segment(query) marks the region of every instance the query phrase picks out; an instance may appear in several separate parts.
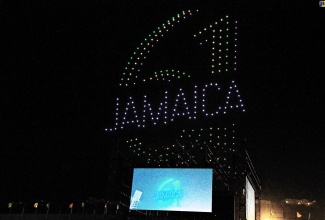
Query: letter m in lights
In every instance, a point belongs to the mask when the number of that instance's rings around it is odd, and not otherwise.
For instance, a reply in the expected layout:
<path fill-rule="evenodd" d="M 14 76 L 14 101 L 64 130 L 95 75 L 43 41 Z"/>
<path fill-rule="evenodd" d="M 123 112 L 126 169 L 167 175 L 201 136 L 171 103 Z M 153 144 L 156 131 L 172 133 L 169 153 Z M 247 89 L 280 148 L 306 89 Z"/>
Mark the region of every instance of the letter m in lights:
<path fill-rule="evenodd" d="M 142 115 L 143 128 L 146 123 L 147 118 L 151 119 L 151 120 L 155 126 L 157 122 L 162 117 L 165 125 L 167 122 L 167 109 L 168 111 L 167 101 L 168 97 L 167 96 L 167 90 L 165 93 L 164 100 L 159 105 L 156 112 L 152 109 L 152 105 L 147 98 L 146 94 L 144 97 L 143 104 L 143 117 Z"/>

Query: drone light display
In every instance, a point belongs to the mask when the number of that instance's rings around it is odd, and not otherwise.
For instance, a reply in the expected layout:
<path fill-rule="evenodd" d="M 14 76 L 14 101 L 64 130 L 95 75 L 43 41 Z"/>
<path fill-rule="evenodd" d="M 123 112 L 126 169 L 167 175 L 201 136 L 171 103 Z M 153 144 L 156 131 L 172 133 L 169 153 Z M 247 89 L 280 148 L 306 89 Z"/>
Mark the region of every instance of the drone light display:
<path fill-rule="evenodd" d="M 212 117 L 221 114 L 225 114 L 230 110 L 235 109 L 239 109 L 245 112 L 245 109 L 237 86 L 233 80 L 227 89 L 227 94 L 224 98 L 224 102 L 219 104 L 214 110 L 207 111 L 206 106 L 209 101 L 206 97 L 206 92 L 209 90 L 214 90 L 214 94 L 217 95 L 221 88 L 217 83 L 206 84 L 200 87 L 195 85 L 190 95 L 187 94 L 180 88 L 174 97 L 167 91 L 164 92 L 164 96 L 159 105 L 155 109 L 150 102 L 150 97 L 143 95 L 142 106 L 141 110 L 136 108 L 136 104 L 132 96 L 124 100 L 118 98 L 116 99 L 115 120 L 115 127 L 106 130 L 111 131 L 121 129 L 128 125 L 132 124 L 138 127 L 145 127 L 150 124 L 156 125 L 158 123 L 166 124 L 169 122 L 173 122 L 178 117 L 185 117 L 188 119 L 197 119 L 197 117 Z M 192 102 L 187 101 L 187 99 L 191 95 Z M 232 103 L 229 100 L 237 101 Z M 198 103 L 202 103 L 199 106 Z"/>
<path fill-rule="evenodd" d="M 219 115 L 226 114 L 230 111 L 237 110 L 245 112 L 244 105 L 240 95 L 239 89 L 234 80 L 226 85 L 222 85 L 213 80 L 209 83 L 193 85 L 191 89 L 177 88 L 176 92 L 167 90 L 161 92 L 161 99 L 157 105 L 152 102 L 153 98 L 149 94 L 144 94 L 140 97 L 136 97 L 132 96 L 120 98 L 116 98 L 116 103 L 114 125 L 104 130 L 111 132 L 130 127 L 144 128 L 152 125 L 167 124 L 173 122 L 180 117 L 193 120 L 205 117 L 215 117 Z M 165 37 L 167 32 L 169 32 L 179 24 L 198 11 L 187 10 L 173 16 L 161 25 L 156 28 L 147 36 L 143 40 L 133 53 L 123 71 L 119 86 L 124 87 L 136 86 L 140 83 L 148 83 L 152 81 L 163 81 L 169 83 L 176 80 L 192 78 L 190 74 L 183 71 L 172 69 L 167 69 L 154 71 L 153 75 L 147 73 L 143 73 L 142 69 L 148 57 L 160 41 Z M 237 71 L 237 21 L 231 22 L 228 15 L 210 24 L 192 36 L 200 41 L 198 45 L 211 44 L 211 75 Z M 206 109 L 212 97 L 207 98 L 206 93 L 212 91 L 214 97 L 218 97 L 219 103 L 211 109 Z M 230 40 L 230 27 L 234 28 L 234 39 Z M 229 27 L 232 22 L 233 26 Z M 231 60 L 229 56 L 233 56 Z"/>
<path fill-rule="evenodd" d="M 229 188 L 233 182 L 238 182 L 240 175 L 244 175 L 244 169 L 238 161 L 241 143 L 235 132 L 235 124 L 231 122 L 224 124 L 213 121 L 222 117 L 228 119 L 228 114 L 246 111 L 240 92 L 239 86 L 234 79 L 238 72 L 237 50 L 238 46 L 238 22 L 226 16 L 205 24 L 197 23 L 200 27 L 185 26 L 190 33 L 188 42 L 191 48 L 195 42 L 195 52 L 203 50 L 204 66 L 193 70 L 185 65 L 196 66 L 189 62 L 174 64 L 172 59 L 189 56 L 184 50 L 177 54 L 174 44 L 169 45 L 170 41 L 165 41 L 172 34 L 174 30 L 183 28 L 182 24 L 190 20 L 189 18 L 200 14 L 198 10 L 186 10 L 173 16 L 151 31 L 140 43 L 132 53 L 123 69 L 118 85 L 123 92 L 115 100 L 113 124 L 104 129 L 118 139 L 116 150 L 121 154 L 124 159 L 123 163 L 127 168 L 121 172 L 124 177 L 121 190 L 120 204 L 127 208 L 136 206 L 130 200 L 130 178 L 133 167 L 167 168 L 203 168 L 212 168 L 215 182 L 213 187 L 224 187 Z M 161 57 L 161 49 L 172 53 L 170 57 L 166 56 Z M 184 121 L 189 121 L 190 126 L 185 126 Z M 168 51 L 172 47 L 175 51 Z M 159 129 L 150 129 L 154 127 Z"/>

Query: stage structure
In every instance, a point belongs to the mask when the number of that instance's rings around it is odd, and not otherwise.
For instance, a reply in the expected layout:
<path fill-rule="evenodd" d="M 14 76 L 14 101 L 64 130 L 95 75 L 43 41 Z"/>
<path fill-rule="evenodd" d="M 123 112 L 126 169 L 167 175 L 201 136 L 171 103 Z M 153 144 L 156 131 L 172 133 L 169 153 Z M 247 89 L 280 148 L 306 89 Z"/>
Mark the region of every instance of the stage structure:
<path fill-rule="evenodd" d="M 259 202 L 260 182 L 245 146 L 245 142 L 238 132 L 237 125 L 245 113 L 245 106 L 240 91 L 238 64 L 238 36 L 239 22 L 228 15 L 204 12 L 197 10 L 184 10 L 170 17 L 144 37 L 131 55 L 122 73 L 118 85 L 122 94 L 116 98 L 113 121 L 106 129 L 111 142 L 109 182 L 107 195 L 112 213 L 133 217 L 139 216 L 139 219 L 149 218 L 190 219 L 259 219 Z M 168 179 L 171 170 L 180 173 L 181 169 L 194 174 L 186 174 L 182 181 L 174 181 L 174 188 L 170 193 L 157 188 L 155 197 L 165 208 L 151 206 L 147 209 L 143 208 L 143 191 L 136 189 L 132 190 L 132 177 L 147 168 L 153 176 L 158 171 L 164 173 Z M 212 206 L 199 209 L 182 209 L 182 205 L 186 203 L 190 207 L 196 200 L 186 201 L 180 200 L 186 197 L 180 186 L 192 181 L 204 181 L 206 177 L 200 179 L 200 174 L 195 172 L 211 169 L 212 175 Z M 170 211 L 166 211 L 171 204 L 176 207 Z M 143 176 L 143 181 L 150 181 L 150 178 Z M 206 184 L 201 190 L 209 190 Z M 133 178 L 140 180 L 141 175 Z"/>

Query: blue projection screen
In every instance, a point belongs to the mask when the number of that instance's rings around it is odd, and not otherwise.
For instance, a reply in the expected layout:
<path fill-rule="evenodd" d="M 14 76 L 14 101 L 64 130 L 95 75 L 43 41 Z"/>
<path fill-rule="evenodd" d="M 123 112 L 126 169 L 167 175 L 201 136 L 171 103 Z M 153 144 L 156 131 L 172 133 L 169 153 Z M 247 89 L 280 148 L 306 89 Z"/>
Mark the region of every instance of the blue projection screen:
<path fill-rule="evenodd" d="M 130 210 L 146 210 L 169 211 L 180 211 L 203 212 L 212 212 L 212 183 L 213 173 L 212 169 L 180 168 L 134 168 L 130 205 Z"/>

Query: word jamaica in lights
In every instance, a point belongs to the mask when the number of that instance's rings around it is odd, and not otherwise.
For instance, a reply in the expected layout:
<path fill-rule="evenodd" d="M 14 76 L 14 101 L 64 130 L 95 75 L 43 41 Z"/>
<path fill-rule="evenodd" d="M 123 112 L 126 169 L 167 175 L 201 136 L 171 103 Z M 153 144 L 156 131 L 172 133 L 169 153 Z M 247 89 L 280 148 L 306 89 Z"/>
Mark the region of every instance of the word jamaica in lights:
<path fill-rule="evenodd" d="M 151 125 L 164 124 L 175 121 L 179 117 L 186 118 L 192 120 L 202 117 L 214 117 L 232 110 L 237 109 L 245 112 L 244 106 L 237 86 L 234 80 L 227 84 L 229 85 L 221 86 L 215 82 L 192 86 L 191 91 L 180 88 L 176 90 L 176 94 L 168 91 L 163 91 L 162 98 L 156 106 L 150 101 L 154 98 L 145 95 L 138 97 L 116 98 L 115 119 L 114 126 L 104 129 L 107 131 L 114 131 L 123 129 L 129 126 L 135 126 L 141 128 Z M 212 67 L 211 74 L 225 72 L 236 71 L 237 45 L 237 20 L 230 26 L 231 22 L 228 19 L 228 15 L 218 21 L 212 23 L 193 36 L 197 38 L 206 33 L 211 33 L 211 39 L 212 51 L 211 55 L 212 59 Z M 146 37 L 131 57 L 125 68 L 121 81 L 120 86 L 125 86 L 136 85 L 137 82 L 145 82 L 150 80 L 143 75 L 139 75 L 147 56 L 162 37 L 174 26 L 193 14 L 194 13 L 190 10 L 178 14 L 165 22 Z M 181 76 L 175 77 L 172 72 L 167 70 L 159 76 L 165 77 L 161 80 L 171 81 L 167 77 L 177 80 Z M 229 36 L 229 31 L 230 27 L 235 29 L 234 37 L 231 42 Z M 220 101 L 211 110 L 211 103 L 218 99 Z M 226 94 L 223 99 L 217 98 L 222 94 Z M 226 45 L 225 49 L 219 45 Z M 232 61 L 232 67 L 229 65 Z M 232 42 L 232 47 L 229 46 Z"/>

